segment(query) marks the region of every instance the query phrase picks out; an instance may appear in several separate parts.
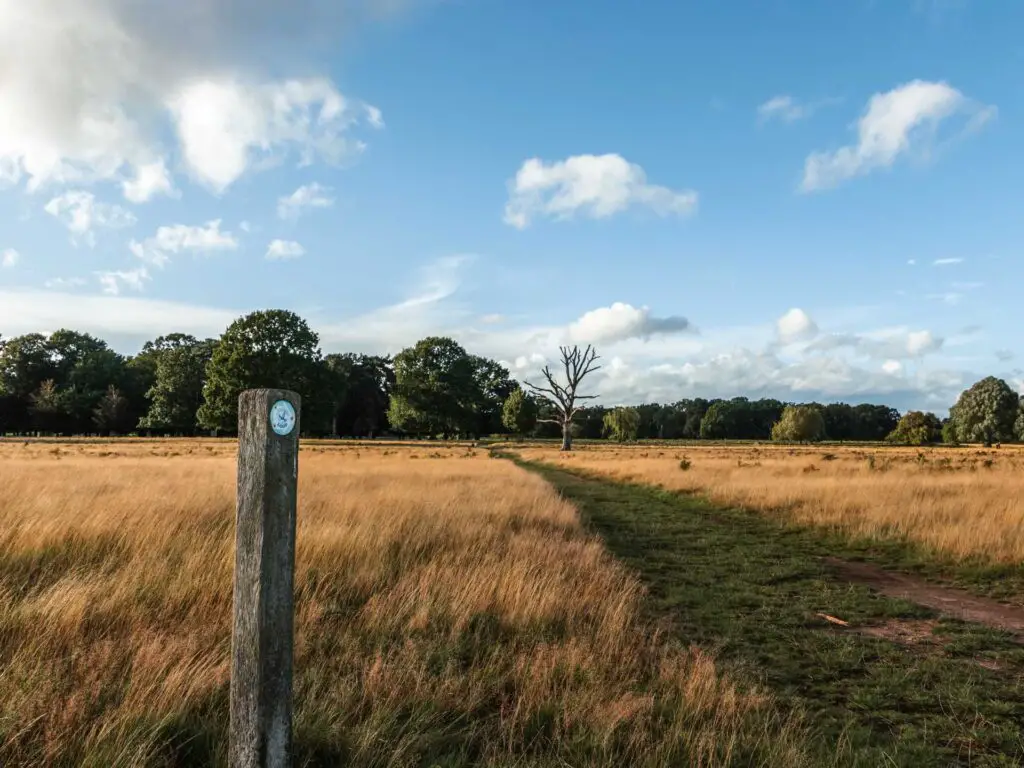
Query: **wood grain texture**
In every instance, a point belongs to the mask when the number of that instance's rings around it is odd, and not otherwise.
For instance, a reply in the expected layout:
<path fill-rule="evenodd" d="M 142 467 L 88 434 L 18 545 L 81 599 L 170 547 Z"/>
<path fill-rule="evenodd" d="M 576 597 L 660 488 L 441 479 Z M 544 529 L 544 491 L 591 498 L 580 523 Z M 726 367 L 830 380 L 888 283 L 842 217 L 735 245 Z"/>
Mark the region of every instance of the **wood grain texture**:
<path fill-rule="evenodd" d="M 294 610 L 294 576 L 300 398 L 296 393 L 282 390 L 264 389 L 243 391 L 239 399 L 239 435 L 233 616 L 229 762 L 232 768 L 282 768 L 291 764 L 291 740 Z M 289 401 L 296 411 L 295 427 L 287 436 L 277 435 L 270 426 L 270 409 L 277 400 Z"/>

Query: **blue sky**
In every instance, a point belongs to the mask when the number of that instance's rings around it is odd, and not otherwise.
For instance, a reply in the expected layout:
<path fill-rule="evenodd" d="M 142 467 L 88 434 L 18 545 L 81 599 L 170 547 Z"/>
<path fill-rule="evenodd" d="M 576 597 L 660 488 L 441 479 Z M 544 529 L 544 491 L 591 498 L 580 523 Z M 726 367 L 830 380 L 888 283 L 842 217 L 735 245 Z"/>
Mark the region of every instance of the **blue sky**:
<path fill-rule="evenodd" d="M 296 310 L 320 332 L 325 351 L 394 352 L 428 334 L 452 334 L 472 351 L 504 360 L 518 377 L 533 373 L 565 343 L 595 343 L 606 365 L 592 385 L 606 403 L 734 395 L 883 402 L 944 412 L 962 388 L 986 374 L 1002 375 L 1018 389 L 1021 263 L 1024 94 L 1024 5 L 1006 0 L 858 0 L 843 4 L 787 1 L 709 3 L 498 0 L 250 0 L 180 0 L 171 11 L 154 0 L 0 0 L 0 335 L 67 326 L 96 333 L 127 354 L 155 335 L 177 330 L 216 336 L 238 314 L 270 306 Z"/>

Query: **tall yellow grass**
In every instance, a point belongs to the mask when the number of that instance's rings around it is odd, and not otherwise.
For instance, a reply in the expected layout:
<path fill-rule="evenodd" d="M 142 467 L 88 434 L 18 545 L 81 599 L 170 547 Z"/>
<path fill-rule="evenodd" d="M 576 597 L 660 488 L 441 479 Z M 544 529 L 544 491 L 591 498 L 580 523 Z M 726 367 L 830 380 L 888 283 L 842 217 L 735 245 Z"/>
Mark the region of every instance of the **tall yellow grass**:
<path fill-rule="evenodd" d="M 769 512 L 802 524 L 826 526 L 859 536 L 908 539 L 954 559 L 978 558 L 999 564 L 1024 562 L 1024 451 L 1017 447 L 900 449 L 836 447 L 730 446 L 583 446 L 566 455 L 547 447 L 522 449 L 524 458 L 580 468 L 623 480 L 657 485 L 667 489 L 707 494 L 715 502 Z"/>
<path fill-rule="evenodd" d="M 641 587 L 582 529 L 574 509 L 537 477 L 471 449 L 329 448 L 312 446 L 301 453 L 297 556 L 296 741 L 304 764 L 413 765 L 460 747 L 465 764 L 510 764 L 513 755 L 538 765 L 803 764 L 799 726 L 777 714 L 767 696 L 737 689 L 700 650 L 677 647 L 641 617 Z M 115 766 L 224 764 L 226 742 L 234 498 L 234 447 L 211 441 L 171 441 L 160 443 L 0 445 L 0 760 L 3 766 Z"/>

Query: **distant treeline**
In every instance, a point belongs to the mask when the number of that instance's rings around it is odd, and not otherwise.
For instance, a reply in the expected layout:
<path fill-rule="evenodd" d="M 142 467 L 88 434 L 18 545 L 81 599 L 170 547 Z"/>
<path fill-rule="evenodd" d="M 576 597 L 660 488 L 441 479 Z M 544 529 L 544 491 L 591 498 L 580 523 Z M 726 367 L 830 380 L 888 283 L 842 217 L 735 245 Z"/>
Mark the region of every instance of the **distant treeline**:
<path fill-rule="evenodd" d="M 499 362 L 470 354 L 450 338 L 429 337 L 392 357 L 355 354 L 321 354 L 318 337 L 303 319 L 288 311 L 271 310 L 252 313 L 233 322 L 219 339 L 199 339 L 186 334 L 172 334 L 148 341 L 136 356 L 117 355 L 101 338 L 70 330 L 0 339 L 0 434 L 136 434 L 165 435 L 232 434 L 236 428 L 238 393 L 253 387 L 281 387 L 299 392 L 303 399 L 301 432 L 310 436 L 374 437 L 386 434 L 419 437 L 478 437 L 502 433 L 551 439 L 562 435 L 559 425 L 545 422 L 551 405 L 525 392 Z M 609 409 L 597 405 L 579 409 L 572 429 L 578 438 L 761 440 L 776 439 L 925 442 L 1008 441 L 1024 435 L 1019 398 L 1003 381 L 989 376 L 964 393 L 945 421 L 916 411 L 902 416 L 895 408 L 877 404 L 813 403 L 796 404 L 773 400 L 683 398 L 673 403 Z"/>

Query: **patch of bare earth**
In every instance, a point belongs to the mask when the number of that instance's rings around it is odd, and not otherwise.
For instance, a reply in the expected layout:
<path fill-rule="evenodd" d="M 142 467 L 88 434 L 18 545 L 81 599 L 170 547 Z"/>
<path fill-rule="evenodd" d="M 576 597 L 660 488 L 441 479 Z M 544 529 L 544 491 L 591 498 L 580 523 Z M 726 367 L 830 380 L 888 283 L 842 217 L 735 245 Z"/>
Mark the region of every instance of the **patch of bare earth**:
<path fill-rule="evenodd" d="M 840 578 L 851 583 L 860 584 L 889 597 L 906 600 L 932 609 L 946 616 L 1010 632 L 1024 643 L 1024 607 L 1005 603 L 971 594 L 965 590 L 934 584 L 914 576 L 889 571 L 869 563 L 846 561 L 834 558 L 826 558 L 825 563 Z"/>

